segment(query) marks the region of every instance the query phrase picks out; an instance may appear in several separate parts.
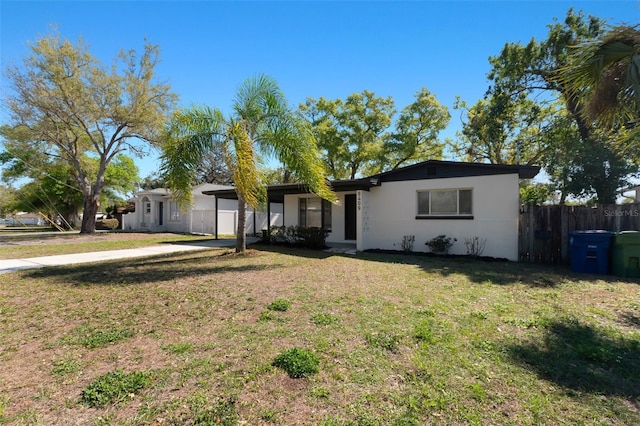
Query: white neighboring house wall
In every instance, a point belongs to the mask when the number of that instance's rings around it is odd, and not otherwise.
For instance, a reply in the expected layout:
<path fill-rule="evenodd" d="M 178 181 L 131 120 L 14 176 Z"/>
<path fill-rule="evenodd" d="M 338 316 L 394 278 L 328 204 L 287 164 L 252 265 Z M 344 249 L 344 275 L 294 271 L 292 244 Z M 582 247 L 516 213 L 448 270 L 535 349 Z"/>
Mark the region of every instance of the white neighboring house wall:
<path fill-rule="evenodd" d="M 223 199 L 218 199 L 218 210 L 216 215 L 216 197 L 202 194 L 202 191 L 209 191 L 234 188 L 229 186 L 210 184 L 205 184 L 192 188 L 192 205 L 186 209 L 180 211 L 169 190 L 162 188 L 139 192 L 134 199 L 136 207 L 135 212 L 123 215 L 122 229 L 146 232 L 169 232 L 214 235 L 216 231 L 216 217 L 218 221 L 218 235 L 235 235 L 238 221 L 237 200 Z M 258 211 L 254 219 L 254 211 L 247 206 L 246 215 L 246 234 L 260 233 L 262 229 L 267 229 L 267 212 Z M 283 206 L 279 203 L 271 203 L 271 226 L 282 226 Z"/>
<path fill-rule="evenodd" d="M 168 189 L 162 188 L 139 192 L 133 200 L 136 206 L 135 212 L 123 215 L 123 224 L 122 229 L 127 230 L 154 232 L 165 232 L 211 234 L 215 234 L 215 197 L 203 195 L 202 191 L 207 190 L 230 189 L 232 186 L 209 184 L 201 184 L 192 189 L 192 205 L 184 209 L 180 209 Z M 221 226 L 227 226 L 227 223 L 220 223 Z"/>
<path fill-rule="evenodd" d="M 237 223 L 238 217 L 237 204 L 237 200 L 223 199 L 218 199 L 218 214 L 219 222 L 218 235 L 235 235 L 237 231 Z M 254 210 L 247 206 L 246 211 L 246 234 L 251 235 L 256 234 L 260 234 L 262 230 L 267 230 L 267 211 L 258 210 L 254 215 Z M 283 222 L 283 205 L 280 203 L 271 203 L 270 210 L 271 215 L 270 226 L 282 226 Z"/>
<path fill-rule="evenodd" d="M 46 225 L 46 222 L 40 215 L 32 213 L 21 212 L 10 216 L 8 219 L 7 223 L 12 226 L 20 226 L 24 225 L 29 226 L 41 226 Z"/>
<path fill-rule="evenodd" d="M 379 186 L 372 187 L 369 191 L 361 190 L 337 193 L 339 199 L 331 208 L 331 231 L 327 238 L 327 244 L 354 244 L 358 250 L 376 249 L 401 250 L 403 235 L 415 235 L 414 251 L 421 252 L 429 251 L 425 243 L 440 234 L 457 239 L 449 252 L 453 254 L 466 254 L 465 238 L 479 237 L 486 240 L 486 247 L 481 255 L 518 260 L 519 178 L 517 173 L 508 174 L 384 182 Z M 472 189 L 472 218 L 418 218 L 418 192 L 438 189 Z M 284 226 L 294 226 L 299 224 L 299 199 L 313 197 L 313 194 L 289 194 L 285 196 Z M 356 198 L 356 240 L 345 239 L 345 197 L 350 194 Z"/>

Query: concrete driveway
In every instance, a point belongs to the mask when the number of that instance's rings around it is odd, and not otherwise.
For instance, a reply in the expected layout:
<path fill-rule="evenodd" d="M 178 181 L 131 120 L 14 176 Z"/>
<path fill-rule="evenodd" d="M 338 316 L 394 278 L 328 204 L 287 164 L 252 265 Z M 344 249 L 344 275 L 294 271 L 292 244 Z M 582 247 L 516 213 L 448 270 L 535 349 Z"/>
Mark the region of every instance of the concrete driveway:
<path fill-rule="evenodd" d="M 236 241 L 233 239 L 223 239 L 219 240 L 197 241 L 192 243 L 184 242 L 172 244 L 165 244 L 139 248 L 60 255 L 18 259 L 0 259 L 0 274 L 27 269 L 35 269 L 44 267 L 96 262 L 111 260 L 161 255 L 172 253 L 200 250 L 218 247 L 235 247 Z M 252 237 L 247 237 L 247 244 L 256 243 L 260 238 Z"/>

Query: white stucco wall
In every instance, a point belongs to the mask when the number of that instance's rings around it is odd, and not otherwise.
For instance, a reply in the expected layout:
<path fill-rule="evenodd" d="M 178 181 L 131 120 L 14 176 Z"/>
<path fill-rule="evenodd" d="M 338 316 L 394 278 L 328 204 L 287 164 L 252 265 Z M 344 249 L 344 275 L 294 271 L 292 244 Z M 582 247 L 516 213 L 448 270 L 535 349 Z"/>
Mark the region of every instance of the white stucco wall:
<path fill-rule="evenodd" d="M 326 242 L 330 244 L 333 243 L 355 243 L 355 241 L 349 241 L 345 240 L 345 215 L 344 202 L 346 194 L 354 194 L 357 192 L 343 192 L 337 193 L 338 199 L 332 206 L 332 230 L 327 237 Z M 312 194 L 295 194 L 293 195 L 285 195 L 284 200 L 284 226 L 297 226 L 299 221 L 299 213 L 298 208 L 299 204 L 298 199 L 301 198 L 316 197 Z"/>
<path fill-rule="evenodd" d="M 424 243 L 441 234 L 458 239 L 449 253 L 455 254 L 466 254 L 465 238 L 477 237 L 486 239 L 486 246 L 483 255 L 514 260 L 518 260 L 519 179 L 517 174 L 393 182 L 387 182 L 368 191 L 348 192 L 356 195 L 357 211 L 357 250 L 377 249 L 402 250 L 401 243 L 404 235 L 415 235 L 414 251 L 430 251 Z M 417 219 L 417 191 L 439 189 L 468 189 L 473 189 L 473 219 Z M 344 209 L 344 197 L 346 193 L 338 193 L 339 201 L 332 206 L 332 230 L 327 239 L 327 243 L 354 243 L 344 239 L 345 214 Z M 284 226 L 293 226 L 298 224 L 298 198 L 311 196 L 309 194 L 285 195 L 284 214 Z"/>
<path fill-rule="evenodd" d="M 415 235 L 414 251 L 429 251 L 425 242 L 441 234 L 458 239 L 449 253 L 456 254 L 466 254 L 465 238 L 471 238 L 475 236 L 486 239 L 486 246 L 483 255 L 518 260 L 519 179 L 517 174 L 394 182 L 385 182 L 379 187 L 372 188 L 369 194 L 368 229 L 363 240 L 363 249 L 374 248 L 400 250 L 403 235 Z M 457 219 L 416 219 L 417 209 L 417 191 L 436 189 L 459 189 L 462 188 L 473 188 L 473 220 Z"/>

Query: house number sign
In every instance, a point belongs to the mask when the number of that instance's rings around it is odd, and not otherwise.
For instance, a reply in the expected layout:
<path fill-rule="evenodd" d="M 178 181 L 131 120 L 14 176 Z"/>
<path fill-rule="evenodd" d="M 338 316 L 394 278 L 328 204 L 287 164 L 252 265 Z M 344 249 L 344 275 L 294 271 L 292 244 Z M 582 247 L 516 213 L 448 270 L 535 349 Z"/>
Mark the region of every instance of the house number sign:
<path fill-rule="evenodd" d="M 360 211 L 361 209 L 361 193 L 359 190 L 357 193 L 357 210 Z"/>

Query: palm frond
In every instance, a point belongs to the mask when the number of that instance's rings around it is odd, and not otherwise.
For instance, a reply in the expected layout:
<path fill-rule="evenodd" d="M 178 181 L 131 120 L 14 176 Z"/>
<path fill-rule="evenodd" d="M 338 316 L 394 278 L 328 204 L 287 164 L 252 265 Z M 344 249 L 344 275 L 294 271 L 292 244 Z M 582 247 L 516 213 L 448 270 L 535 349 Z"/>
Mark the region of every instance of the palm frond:
<path fill-rule="evenodd" d="M 160 158 L 160 172 L 166 179 L 178 204 L 184 207 L 191 202 L 191 188 L 195 183 L 200 165 L 207 153 L 214 149 L 216 144 L 224 141 L 225 136 L 224 129 L 225 124 L 222 114 L 219 110 L 206 107 L 194 106 L 176 111 L 165 129 L 163 147 L 163 152 Z"/>
<path fill-rule="evenodd" d="M 292 115 L 282 120 L 265 135 L 265 139 L 272 148 L 275 155 L 282 164 L 286 165 L 294 177 L 308 186 L 311 191 L 322 198 L 333 202 L 338 200 L 326 181 L 326 172 L 323 162 L 320 157 L 315 138 L 310 124 L 304 119 Z"/>
<path fill-rule="evenodd" d="M 640 116 L 640 31 L 637 27 L 621 26 L 613 29 L 600 40 L 582 45 L 577 47 L 571 65 L 559 71 L 559 80 L 566 89 L 568 94 L 580 100 L 589 119 L 597 119 L 606 124 L 611 125 L 620 119 L 620 113 L 631 113 L 636 116 Z"/>

